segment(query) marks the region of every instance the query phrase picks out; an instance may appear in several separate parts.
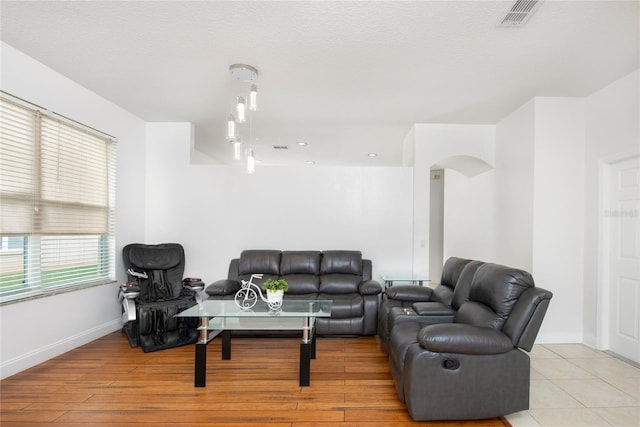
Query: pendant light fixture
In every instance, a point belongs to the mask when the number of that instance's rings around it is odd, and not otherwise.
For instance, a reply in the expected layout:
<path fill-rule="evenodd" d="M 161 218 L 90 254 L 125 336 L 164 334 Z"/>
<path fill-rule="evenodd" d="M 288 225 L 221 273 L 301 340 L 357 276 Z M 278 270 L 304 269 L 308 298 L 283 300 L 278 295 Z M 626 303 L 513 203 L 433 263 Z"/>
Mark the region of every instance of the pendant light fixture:
<path fill-rule="evenodd" d="M 226 139 L 232 142 L 237 138 L 237 128 L 234 115 L 230 115 L 227 121 L 227 132 Z"/>
<path fill-rule="evenodd" d="M 249 107 L 248 107 L 250 111 L 257 111 L 257 86 L 256 84 L 252 84 L 251 89 L 249 96 Z"/>
<path fill-rule="evenodd" d="M 247 160 L 246 168 L 248 173 L 251 174 L 255 172 L 255 159 L 253 149 L 249 149 Z"/>
<path fill-rule="evenodd" d="M 237 99 L 236 110 L 238 123 L 245 123 L 246 121 L 246 105 L 244 97 L 238 95 Z"/>
<path fill-rule="evenodd" d="M 242 154 L 242 144 L 240 139 L 237 139 L 233 141 L 234 159 L 235 160 L 241 160 Z"/>
<path fill-rule="evenodd" d="M 234 160 L 241 160 L 242 154 L 242 145 L 248 145 L 246 160 L 247 171 L 252 174 L 255 170 L 255 160 L 253 148 L 251 146 L 253 140 L 252 131 L 252 112 L 257 111 L 257 85 L 255 82 L 258 75 L 258 70 L 254 67 L 244 64 L 234 64 L 229 67 L 230 74 L 235 78 L 240 81 L 250 84 L 248 95 L 238 95 L 236 98 L 234 114 L 230 115 L 227 122 L 227 140 L 231 142 L 233 146 L 233 156 Z M 249 138 L 244 140 L 249 142 L 244 144 L 240 142 L 243 125 L 248 122 L 249 127 Z"/>

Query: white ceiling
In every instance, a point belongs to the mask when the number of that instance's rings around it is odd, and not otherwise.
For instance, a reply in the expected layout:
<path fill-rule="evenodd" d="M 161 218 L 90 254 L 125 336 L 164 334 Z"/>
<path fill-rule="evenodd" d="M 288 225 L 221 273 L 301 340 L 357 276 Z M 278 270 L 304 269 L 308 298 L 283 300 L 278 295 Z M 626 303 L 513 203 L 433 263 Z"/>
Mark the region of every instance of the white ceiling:
<path fill-rule="evenodd" d="M 234 63 L 247 63 L 259 69 L 259 111 L 253 116 L 252 127 L 256 157 L 266 164 L 292 164 L 313 160 L 319 165 L 401 165 L 402 141 L 414 123 L 496 123 L 534 96 L 586 96 L 639 67 L 640 1 L 545 1 L 523 28 L 500 28 L 496 24 L 514 2 L 504 1 L 9 1 L 0 2 L 2 40 L 147 121 L 186 121 L 195 123 L 197 148 L 219 162 L 231 162 L 232 149 L 224 139 L 225 123 L 237 94 L 245 87 L 230 76 L 227 68 Z M 271 145 L 289 145 L 288 151 L 273 150 Z M 296 140 L 309 142 L 308 147 L 296 147 Z M 369 158 L 368 152 L 377 152 L 379 157 Z"/>

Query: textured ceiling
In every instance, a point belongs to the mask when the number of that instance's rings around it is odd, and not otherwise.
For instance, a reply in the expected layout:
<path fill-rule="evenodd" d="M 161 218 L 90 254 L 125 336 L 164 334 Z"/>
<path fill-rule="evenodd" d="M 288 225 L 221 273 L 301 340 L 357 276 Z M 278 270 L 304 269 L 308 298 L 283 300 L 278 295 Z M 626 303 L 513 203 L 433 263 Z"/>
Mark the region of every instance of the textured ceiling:
<path fill-rule="evenodd" d="M 219 162 L 231 162 L 231 148 L 224 138 L 225 122 L 237 93 L 244 89 L 227 71 L 231 63 L 247 63 L 259 69 L 259 112 L 253 116 L 251 132 L 257 158 L 268 164 L 292 164 L 313 160 L 319 165 L 401 165 L 402 141 L 414 123 L 495 123 L 534 96 L 585 96 L 639 67 L 640 1 L 546 1 L 522 28 L 497 28 L 497 23 L 513 2 L 497 1 L 319 1 L 309 2 L 230 1 L 2 1 L 0 39 L 147 121 L 187 121 L 195 123 L 197 148 Z M 271 145 L 289 145 L 288 151 L 272 150 Z M 296 147 L 295 141 L 308 141 L 308 147 Z M 369 158 L 368 152 L 377 152 L 379 157 Z"/>

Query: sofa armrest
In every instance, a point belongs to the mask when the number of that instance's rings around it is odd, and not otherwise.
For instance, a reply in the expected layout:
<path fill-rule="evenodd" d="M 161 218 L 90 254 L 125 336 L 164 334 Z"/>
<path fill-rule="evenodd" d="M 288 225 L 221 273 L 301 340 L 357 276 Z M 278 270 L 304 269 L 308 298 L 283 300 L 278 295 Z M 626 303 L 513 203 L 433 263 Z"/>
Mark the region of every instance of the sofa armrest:
<path fill-rule="evenodd" d="M 385 289 L 386 298 L 400 301 L 417 302 L 430 301 L 433 293 L 433 289 L 429 287 L 410 285 L 402 285 L 398 286 L 395 286 Z"/>
<path fill-rule="evenodd" d="M 445 323 L 426 326 L 419 331 L 417 337 L 418 342 L 423 348 L 432 352 L 443 353 L 472 354 L 476 355 L 499 354 L 513 350 L 514 346 L 509 337 L 500 331 L 494 329 L 465 324 L 455 323 L 449 324 Z"/>
<path fill-rule="evenodd" d="M 222 296 L 235 294 L 241 287 L 240 283 L 234 280 L 222 279 L 224 280 L 219 280 L 209 285 L 205 290 L 206 293 L 211 296 Z"/>
<path fill-rule="evenodd" d="M 358 287 L 358 290 L 361 295 L 377 295 L 382 292 L 382 288 L 379 282 L 372 280 L 368 280 L 360 283 Z"/>

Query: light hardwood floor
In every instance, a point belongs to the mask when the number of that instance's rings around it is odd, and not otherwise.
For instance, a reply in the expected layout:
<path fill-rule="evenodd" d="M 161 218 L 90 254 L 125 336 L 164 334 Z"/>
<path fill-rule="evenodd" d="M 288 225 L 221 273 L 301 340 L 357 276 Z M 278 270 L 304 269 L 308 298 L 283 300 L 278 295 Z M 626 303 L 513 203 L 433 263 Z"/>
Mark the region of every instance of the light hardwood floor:
<path fill-rule="evenodd" d="M 232 344 L 232 361 L 220 361 L 220 340 L 213 340 L 208 350 L 207 388 L 193 388 L 194 346 L 187 346 L 145 354 L 140 348 L 131 349 L 125 337 L 116 332 L 0 382 L 0 423 L 4 426 L 152 426 L 157 427 L 180 426 L 230 426 L 267 425 L 271 427 L 349 426 L 503 426 L 503 422 L 498 419 L 469 422 L 416 423 L 411 420 L 403 404 L 399 402 L 389 370 L 388 362 L 375 337 L 347 338 L 319 338 L 317 344 L 317 359 L 311 362 L 311 387 L 299 387 L 298 382 L 299 338 L 234 338 Z"/>

